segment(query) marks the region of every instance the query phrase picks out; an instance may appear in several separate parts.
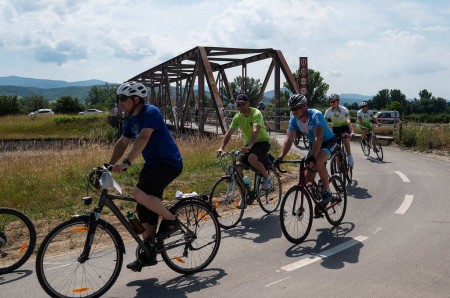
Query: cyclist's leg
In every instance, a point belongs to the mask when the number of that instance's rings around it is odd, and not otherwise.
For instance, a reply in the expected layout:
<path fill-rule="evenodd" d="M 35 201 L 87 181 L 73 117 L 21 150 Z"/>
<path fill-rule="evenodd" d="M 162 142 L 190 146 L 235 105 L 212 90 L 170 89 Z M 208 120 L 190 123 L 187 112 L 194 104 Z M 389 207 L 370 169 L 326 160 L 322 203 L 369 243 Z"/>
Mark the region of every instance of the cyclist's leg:
<path fill-rule="evenodd" d="M 270 149 L 270 143 L 268 142 L 259 142 L 254 144 L 252 148 L 251 147 L 250 152 L 247 157 L 248 163 L 255 169 L 265 178 L 269 175 L 265 168 L 263 164 L 264 159 L 265 160 Z"/>

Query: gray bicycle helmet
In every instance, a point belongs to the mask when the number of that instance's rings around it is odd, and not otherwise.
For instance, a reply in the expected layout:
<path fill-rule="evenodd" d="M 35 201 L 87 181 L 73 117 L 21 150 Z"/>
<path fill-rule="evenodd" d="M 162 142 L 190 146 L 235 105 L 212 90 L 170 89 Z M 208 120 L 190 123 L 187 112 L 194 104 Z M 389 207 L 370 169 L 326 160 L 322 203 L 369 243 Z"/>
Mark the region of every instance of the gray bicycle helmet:
<path fill-rule="evenodd" d="M 362 107 L 367 106 L 367 102 L 363 101 L 359 104 L 359 107 Z"/>
<path fill-rule="evenodd" d="M 127 96 L 137 96 L 141 98 L 141 99 L 147 97 L 147 92 L 146 88 L 143 84 L 138 82 L 130 81 L 131 82 L 126 82 L 120 85 L 117 89 L 117 94 L 118 96 L 122 95 Z"/>
<path fill-rule="evenodd" d="M 340 98 L 341 97 L 337 94 L 334 93 L 329 96 L 329 100 L 335 100 L 339 102 Z"/>
<path fill-rule="evenodd" d="M 307 104 L 307 99 L 304 95 L 300 94 L 294 94 L 289 98 L 288 103 L 289 107 L 300 106 L 298 105 L 303 105 Z"/>

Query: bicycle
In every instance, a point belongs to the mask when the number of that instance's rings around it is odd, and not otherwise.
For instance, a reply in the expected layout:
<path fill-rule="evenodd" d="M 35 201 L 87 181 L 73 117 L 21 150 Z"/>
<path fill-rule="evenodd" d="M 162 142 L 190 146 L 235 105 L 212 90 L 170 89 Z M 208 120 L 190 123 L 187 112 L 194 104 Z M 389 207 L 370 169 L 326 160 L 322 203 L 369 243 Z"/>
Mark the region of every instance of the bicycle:
<path fill-rule="evenodd" d="M 297 130 L 296 133 L 296 137 L 294 139 L 294 145 L 298 148 L 300 148 L 300 141 L 302 141 L 305 149 L 309 148 L 309 140 L 301 131 Z"/>
<path fill-rule="evenodd" d="M 305 169 L 306 171 L 306 157 L 299 160 L 282 161 L 278 162 L 276 166 L 279 172 L 283 173 L 287 171 L 280 169 L 280 164 L 289 163 L 300 164 L 299 171 L 299 181 L 286 192 L 281 202 L 280 209 L 280 221 L 283 234 L 291 243 L 298 244 L 304 241 L 308 235 L 312 226 L 313 216 L 312 204 L 314 203 L 314 218 L 319 218 L 323 217 L 322 213 L 324 213 L 327 220 L 331 225 L 335 226 L 340 224 L 344 218 L 347 206 L 347 197 L 345 185 L 341 178 L 335 174 L 329 178 L 330 190 L 332 193 L 332 199 L 325 209 L 320 205 L 322 190 L 321 179 L 319 183 L 313 182 L 306 182 Z"/>
<path fill-rule="evenodd" d="M 109 208 L 132 237 L 137 242 L 136 257 L 143 264 L 147 264 L 159 254 L 168 267 L 181 274 L 192 274 L 200 271 L 210 264 L 215 257 L 219 248 L 221 239 L 221 233 L 214 209 L 208 203 L 205 195 L 184 198 L 180 198 L 169 210 L 177 217 L 181 225 L 181 230 L 177 231 L 165 239 L 156 238 L 156 243 L 146 244 L 140 237 L 113 201 L 120 200 L 131 202 L 136 202 L 133 198 L 122 195 L 121 189 L 110 173 L 112 165 L 105 165 L 94 169 L 86 176 L 87 192 L 91 189 L 99 195 L 98 203 L 88 215 L 78 215 L 54 228 L 44 239 L 37 254 L 36 265 L 36 272 L 39 282 L 48 295 L 55 297 L 99 297 L 108 291 L 116 281 L 121 271 L 125 249 L 124 243 L 118 231 L 109 223 L 100 217 L 105 206 Z M 83 198 L 84 205 L 89 206 L 93 201 L 92 197 L 88 196 Z M 121 195 L 108 193 L 114 189 Z"/>
<path fill-rule="evenodd" d="M 365 140 L 360 139 L 362 140 L 360 142 L 363 153 L 365 156 L 369 156 L 371 148 L 373 148 L 373 151 L 376 153 L 378 160 L 382 161 L 383 159 L 383 149 L 379 140 L 376 136 L 374 129 L 373 131 L 373 127 L 371 124 L 371 128 L 367 132 Z M 378 127 L 382 125 L 377 125 Z"/>
<path fill-rule="evenodd" d="M 272 213 L 278 209 L 282 194 L 282 189 L 280 177 L 273 165 L 274 158 L 269 154 L 264 164 L 272 178 L 272 187 L 268 190 L 262 190 L 261 175 L 258 171 L 254 170 L 253 190 L 250 185 L 245 184 L 243 179 L 237 170 L 236 163 L 236 159 L 242 152 L 234 150 L 229 152 L 223 152 L 219 157 L 223 168 L 226 174 L 217 180 L 211 191 L 210 198 L 210 202 L 215 208 L 218 214 L 219 225 L 224 229 L 228 229 L 236 226 L 242 218 L 245 209 L 256 200 L 259 204 L 262 210 L 268 214 Z M 244 169 L 250 169 L 249 166 Z"/>
<path fill-rule="evenodd" d="M 338 175 L 344 182 L 347 181 L 350 185 L 352 181 L 352 175 L 353 167 L 348 164 L 348 155 L 343 144 L 343 138 L 347 138 L 349 137 L 346 133 L 341 136 L 336 136 L 337 142 L 337 150 L 330 159 L 330 169 L 331 175 Z"/>
<path fill-rule="evenodd" d="M 0 275 L 3 274 L 9 273 L 17 269 L 21 266 L 29 259 L 33 252 L 36 244 L 36 230 L 31 220 L 23 213 L 18 210 L 10 208 L 0 208 Z"/>

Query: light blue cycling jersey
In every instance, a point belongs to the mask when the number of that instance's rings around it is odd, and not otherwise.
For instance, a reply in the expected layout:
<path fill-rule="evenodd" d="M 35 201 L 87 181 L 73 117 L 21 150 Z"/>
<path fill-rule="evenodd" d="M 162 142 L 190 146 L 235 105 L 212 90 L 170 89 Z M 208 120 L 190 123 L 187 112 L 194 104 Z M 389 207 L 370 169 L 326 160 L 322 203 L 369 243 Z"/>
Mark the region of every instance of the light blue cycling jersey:
<path fill-rule="evenodd" d="M 300 130 L 303 134 L 307 136 L 311 143 L 315 140 L 314 131 L 315 127 L 324 126 L 323 134 L 323 138 L 322 142 L 326 142 L 334 137 L 333 133 L 329 127 L 323 115 L 319 110 L 313 109 L 307 109 L 308 119 L 306 123 L 301 122 L 301 121 L 293 116 L 291 116 L 289 123 L 288 130 Z"/>

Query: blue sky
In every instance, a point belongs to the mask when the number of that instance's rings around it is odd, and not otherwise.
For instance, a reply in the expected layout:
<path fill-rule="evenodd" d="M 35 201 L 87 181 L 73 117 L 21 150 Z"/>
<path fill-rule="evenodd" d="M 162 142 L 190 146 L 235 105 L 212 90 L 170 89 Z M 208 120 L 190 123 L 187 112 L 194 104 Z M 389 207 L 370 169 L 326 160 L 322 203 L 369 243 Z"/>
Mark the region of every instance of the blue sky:
<path fill-rule="evenodd" d="M 308 56 L 310 67 L 320 72 L 326 83 L 330 85 L 329 93 L 357 93 L 365 95 L 374 95 L 383 89 L 399 89 L 409 98 L 417 97 L 420 90 L 426 89 L 435 96 L 450 99 L 450 1 L 391 1 L 387 0 L 369 1 L 234 0 L 177 1 L 161 0 L 33 0 L 2 0 L 0 4 L 0 76 L 14 75 L 35 78 L 74 81 L 96 79 L 118 83 L 197 46 L 208 46 L 250 48 L 274 48 L 282 51 L 291 69 L 297 70 L 300 56 Z M 248 66 L 248 75 L 263 80 L 268 67 L 268 63 L 255 63 Z"/>

